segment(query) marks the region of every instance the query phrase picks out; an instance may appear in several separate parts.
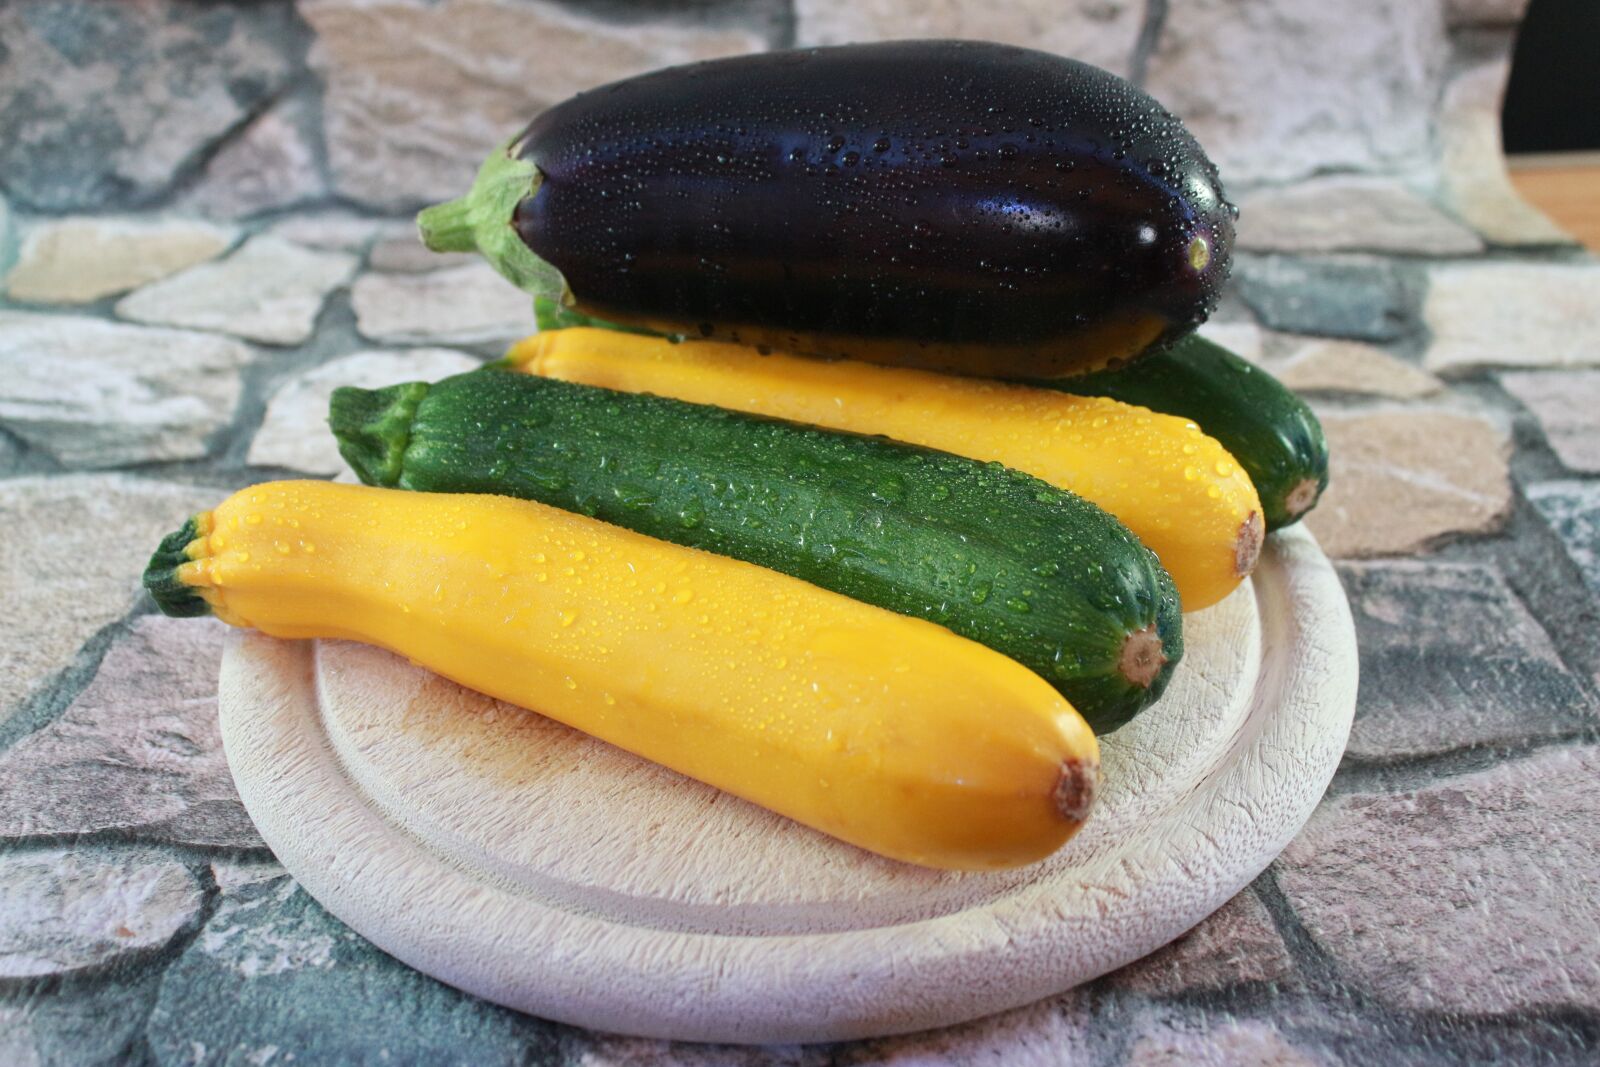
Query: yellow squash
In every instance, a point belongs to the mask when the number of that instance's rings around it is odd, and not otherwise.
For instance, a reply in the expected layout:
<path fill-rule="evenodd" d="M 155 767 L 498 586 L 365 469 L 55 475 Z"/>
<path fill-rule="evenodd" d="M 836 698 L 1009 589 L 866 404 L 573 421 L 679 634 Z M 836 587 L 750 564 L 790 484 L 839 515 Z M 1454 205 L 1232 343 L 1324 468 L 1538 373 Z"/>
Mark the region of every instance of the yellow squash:
<path fill-rule="evenodd" d="M 875 434 L 1019 469 L 1086 498 L 1116 516 L 1160 558 L 1175 582 L 1185 611 L 1205 608 L 1224 598 L 1254 568 L 1265 533 L 1260 503 L 1250 479 L 1220 443 L 1202 433 L 1193 421 L 1104 398 L 1077 396 L 1015 384 L 849 361 L 827 362 L 782 355 L 760 355 L 753 349 L 721 342 L 668 340 L 595 328 L 569 328 L 535 335 L 516 345 L 508 356 L 513 365 L 530 373 L 623 391 L 650 393 L 836 429 Z"/>
<path fill-rule="evenodd" d="M 957 869 L 1005 868 L 1039 860 L 1070 838 L 1088 812 L 1098 779 L 1098 751 L 1091 729 L 1049 684 L 1002 655 L 930 623 L 876 608 L 751 564 L 671 544 L 543 505 L 500 497 L 417 493 L 320 482 L 278 482 L 243 490 L 167 539 L 153 560 L 145 582 L 169 614 L 211 612 L 231 624 L 286 638 L 347 638 L 388 648 L 466 686 L 531 709 L 860 846 L 904 861 Z"/>

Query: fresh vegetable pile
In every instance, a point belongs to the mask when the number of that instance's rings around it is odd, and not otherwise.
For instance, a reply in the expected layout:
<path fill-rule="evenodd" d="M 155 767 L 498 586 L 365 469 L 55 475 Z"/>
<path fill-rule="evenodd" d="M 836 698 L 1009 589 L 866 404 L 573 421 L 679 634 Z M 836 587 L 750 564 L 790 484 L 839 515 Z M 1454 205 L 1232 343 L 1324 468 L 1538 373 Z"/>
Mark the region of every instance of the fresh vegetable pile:
<path fill-rule="evenodd" d="M 1123 80 L 1071 60 L 997 44 L 927 41 L 775 53 L 665 70 L 586 93 L 546 112 L 485 162 L 471 194 L 419 216 L 424 241 L 437 251 L 477 250 L 536 299 L 540 329 L 498 364 L 442 381 L 334 393 L 329 424 L 364 486 L 282 481 L 245 489 L 164 539 L 144 580 L 168 615 L 211 615 L 276 636 L 347 638 L 383 646 L 470 687 L 534 710 L 872 851 L 928 866 L 989 870 L 1034 862 L 1061 846 L 1088 816 L 1101 774 L 1096 740 L 1160 698 L 1183 655 L 1182 614 L 1220 602 L 1252 572 L 1267 532 L 1300 519 L 1327 484 L 1327 450 L 1314 415 L 1268 374 L 1191 333 L 1209 314 L 1228 267 L 1234 217 L 1212 166 L 1179 121 Z"/>

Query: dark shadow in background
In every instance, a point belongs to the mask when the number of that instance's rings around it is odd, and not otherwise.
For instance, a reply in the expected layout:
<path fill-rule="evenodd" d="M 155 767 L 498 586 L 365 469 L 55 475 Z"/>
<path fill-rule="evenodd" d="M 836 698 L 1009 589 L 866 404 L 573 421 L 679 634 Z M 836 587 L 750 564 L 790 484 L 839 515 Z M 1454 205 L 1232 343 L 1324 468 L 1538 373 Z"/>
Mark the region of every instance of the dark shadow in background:
<path fill-rule="evenodd" d="M 1600 0 L 1531 0 L 1517 37 L 1502 115 L 1503 144 L 1508 154 L 1600 150 Z"/>

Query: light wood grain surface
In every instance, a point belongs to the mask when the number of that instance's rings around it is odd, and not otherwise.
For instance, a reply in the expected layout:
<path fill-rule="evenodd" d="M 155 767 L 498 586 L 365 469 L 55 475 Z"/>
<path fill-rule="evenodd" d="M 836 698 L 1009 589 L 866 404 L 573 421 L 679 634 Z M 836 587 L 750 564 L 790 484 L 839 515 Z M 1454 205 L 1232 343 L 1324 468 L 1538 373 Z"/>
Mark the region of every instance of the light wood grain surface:
<path fill-rule="evenodd" d="M 224 745 L 246 807 L 278 857 L 323 905 L 389 952 L 442 980 L 518 1009 L 603 1030 L 697 1040 L 752 1042 L 832 1040 L 910 1031 L 1026 1004 L 1128 963 L 1185 931 L 1245 886 L 1292 839 L 1323 792 L 1342 752 L 1354 708 L 1356 661 L 1351 619 L 1336 576 L 1308 533 L 1274 535 L 1255 579 L 1221 605 L 1187 618 L 1189 653 L 1165 700 L 1104 742 L 1106 790 L 1086 830 L 1049 860 L 1011 872 L 979 874 L 925 870 L 868 854 L 530 713 L 462 689 L 383 651 L 341 642 L 284 642 L 245 633 L 234 640 L 223 662 L 220 699 Z"/>
<path fill-rule="evenodd" d="M 1518 192 L 1591 250 L 1600 253 L 1600 152 L 1513 157 L 1508 160 L 1511 179 Z"/>

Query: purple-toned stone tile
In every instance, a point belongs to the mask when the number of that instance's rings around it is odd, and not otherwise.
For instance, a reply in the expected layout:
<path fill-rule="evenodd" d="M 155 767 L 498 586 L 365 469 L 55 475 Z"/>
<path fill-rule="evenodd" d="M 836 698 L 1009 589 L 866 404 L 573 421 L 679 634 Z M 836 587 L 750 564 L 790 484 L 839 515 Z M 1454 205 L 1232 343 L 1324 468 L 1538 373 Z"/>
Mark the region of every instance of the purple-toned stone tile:
<path fill-rule="evenodd" d="M 1474 415 L 1430 410 L 1387 410 L 1359 413 L 1319 411 L 1330 449 L 1330 483 L 1316 509 L 1304 520 L 1327 552 L 1334 557 L 1363 557 L 1414 553 L 1450 536 L 1490 532 L 1498 528 L 1509 511 L 1512 500 L 1508 464 L 1509 441 L 1492 423 Z"/>
<path fill-rule="evenodd" d="M 0 753 L 0 837 L 68 836 L 113 831 L 140 838 L 200 845 L 265 848 L 238 799 L 222 750 L 216 708 L 217 677 L 226 625 L 214 620 L 143 616 L 111 646 L 92 681 L 59 718 Z"/>
<path fill-rule="evenodd" d="M 1277 862 L 1278 883 L 1303 924 L 1346 978 L 1394 1009 L 1493 1015 L 1600 1008 L 1600 957 L 1587 949 L 1600 942 L 1600 914 L 1591 889 L 1600 879 L 1600 854 L 1593 841 L 1600 818 L 1600 746 L 1550 748 L 1478 772 L 1447 778 L 1406 794 L 1347 794 L 1326 800 Z"/>
<path fill-rule="evenodd" d="M 1572 733 L 1597 722 L 1582 687 L 1561 661 L 1548 635 L 1492 565 L 1401 561 L 1340 566 L 1355 622 L 1361 661 L 1360 696 L 1347 752 L 1366 759 L 1387 760 Z"/>

